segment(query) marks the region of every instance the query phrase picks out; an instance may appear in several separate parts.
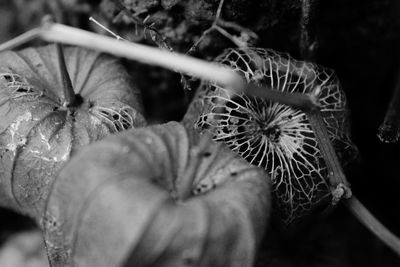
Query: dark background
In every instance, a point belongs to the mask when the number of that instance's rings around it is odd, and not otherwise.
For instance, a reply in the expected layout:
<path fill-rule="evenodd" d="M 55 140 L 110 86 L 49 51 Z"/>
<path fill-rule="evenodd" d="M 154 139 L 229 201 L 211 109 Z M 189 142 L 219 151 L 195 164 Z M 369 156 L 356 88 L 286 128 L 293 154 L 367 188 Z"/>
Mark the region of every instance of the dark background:
<path fill-rule="evenodd" d="M 360 150 L 359 159 L 351 164 L 346 172 L 352 185 L 352 191 L 379 220 L 396 234 L 400 236 L 400 144 L 387 144 L 380 142 L 377 136 L 378 129 L 383 120 L 395 86 L 400 77 L 400 2 L 395 0 L 337 0 L 333 1 L 315 1 L 309 28 L 312 41 L 316 41 L 317 46 L 311 60 L 336 71 L 347 95 L 351 112 L 353 140 Z M 400 259 L 362 226 L 343 206 L 340 206 L 326 217 L 309 217 L 304 223 L 284 230 L 280 229 L 278 220 L 273 220 L 259 256 L 258 266 L 400 266 Z M 301 0 L 268 0 L 260 1 L 226 0 L 221 17 L 253 30 L 259 37 L 256 45 L 290 53 L 295 58 L 302 59 L 299 51 Z M 218 0 L 180 1 L 120 1 L 127 10 L 139 13 L 137 19 L 142 20 L 149 15 L 148 24 L 154 23 L 153 27 L 158 29 L 175 51 L 185 52 L 212 22 L 218 5 Z M 182 119 L 194 91 L 185 91 L 180 82 L 180 75 L 162 69 L 131 62 L 126 63 L 142 91 L 146 116 L 151 124 Z M 135 32 L 132 21 L 112 22 L 122 9 L 114 1 L 61 1 L 62 12 L 68 15 L 66 23 L 86 29 L 99 30 L 87 22 L 88 15 L 93 15 L 124 38 L 149 44 L 156 45 L 143 31 Z M 39 24 L 42 16 L 52 10 L 44 1 L 4 1 L 0 2 L 0 41 L 3 42 Z M 35 226 L 30 220 L 6 210 L 0 210 L 0 241 L 4 243 L 13 233 Z M 210 59 L 232 43 L 217 33 L 212 31 L 193 54 L 206 59 Z"/>

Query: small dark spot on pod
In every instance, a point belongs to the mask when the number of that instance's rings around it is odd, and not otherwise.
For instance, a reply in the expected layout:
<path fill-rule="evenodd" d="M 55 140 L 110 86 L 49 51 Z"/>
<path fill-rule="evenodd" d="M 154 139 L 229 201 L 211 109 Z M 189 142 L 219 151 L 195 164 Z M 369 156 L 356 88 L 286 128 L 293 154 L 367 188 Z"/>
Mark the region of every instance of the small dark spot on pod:
<path fill-rule="evenodd" d="M 211 152 L 208 151 L 203 153 L 203 157 L 207 157 L 211 156 Z"/>

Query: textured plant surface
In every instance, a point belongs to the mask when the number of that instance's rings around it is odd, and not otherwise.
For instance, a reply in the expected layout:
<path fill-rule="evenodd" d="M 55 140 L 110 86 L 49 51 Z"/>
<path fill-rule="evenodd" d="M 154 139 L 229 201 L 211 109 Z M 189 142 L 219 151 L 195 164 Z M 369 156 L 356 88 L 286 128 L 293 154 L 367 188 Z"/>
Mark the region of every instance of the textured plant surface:
<path fill-rule="evenodd" d="M 382 123 L 393 90 L 400 58 L 398 51 L 400 40 L 399 4 L 395 0 L 371 0 L 355 1 L 339 0 L 335 1 L 311 1 L 316 3 L 312 37 L 316 40 L 314 59 L 325 66 L 332 67 L 338 75 L 348 98 L 351 111 L 352 125 L 352 138 L 359 148 L 361 155 L 360 161 L 349 166 L 347 174 L 356 195 L 381 219 L 392 229 L 399 233 L 400 214 L 390 207 L 399 207 L 398 189 L 400 184 L 398 177 L 398 164 L 400 157 L 398 146 L 382 144 L 376 136 L 377 127 Z M 307 226 L 298 229 L 299 225 L 292 225 L 292 231 L 272 229 L 267 237 L 276 236 L 259 254 L 266 260 L 256 265 L 261 267 L 322 266 L 400 266 L 400 260 L 377 239 L 370 234 L 345 210 L 339 207 L 321 222 L 316 216 L 308 216 L 311 221 Z M 236 1 L 226 0 L 221 17 L 226 20 L 238 23 L 256 32 L 259 37 L 257 45 L 287 52 L 299 59 L 300 20 L 301 16 L 299 6 L 308 0 L 262 1 L 269 4 L 263 9 L 258 1 Z M 181 53 L 195 42 L 203 29 L 207 29 L 214 18 L 218 2 L 209 0 L 199 1 L 192 8 L 189 1 L 128 1 L 122 0 L 134 13 L 152 2 L 159 7 L 152 10 L 148 22 L 158 22 L 161 31 L 170 32 L 168 39 Z M 179 75 L 171 74 L 164 70 L 131 62 L 130 74 L 136 76 L 135 81 L 142 90 L 147 118 L 156 121 L 180 120 L 186 110 L 187 99 L 180 88 Z M 153 43 L 149 36 L 144 38 L 139 25 L 137 34 L 135 24 L 121 15 L 110 0 L 63 0 L 68 22 L 85 29 L 100 29 L 87 21 L 89 16 L 99 19 L 99 14 L 94 13 L 101 1 L 100 13 L 107 13 L 103 17 L 107 22 L 102 21 L 118 34 L 128 39 L 142 40 Z M 39 24 L 41 17 L 50 11 L 43 8 L 45 1 L 14 0 L 0 2 L 0 38 L 2 42 Z M 0 244 L 11 234 L 25 226 L 27 219 L 0 208 Z M 225 47 L 232 44 L 214 30 L 198 47 L 203 55 L 215 54 L 219 52 L 209 48 L 215 45 Z M 198 22 L 183 14 L 184 7 L 195 12 L 193 16 L 208 13 L 206 20 L 193 27 L 185 27 Z M 167 11 L 159 8 L 162 2 L 180 2 Z M 240 3 L 257 8 L 250 11 L 242 5 L 230 5 Z M 137 15 L 142 21 L 149 15 L 145 12 Z M 236 7 L 240 9 L 239 16 L 234 16 Z M 90 8 L 85 4 L 90 3 Z"/>
<path fill-rule="evenodd" d="M 132 130 L 115 135 L 82 149 L 60 172 L 49 197 L 42 223 L 50 261 L 55 266 L 241 266 L 251 266 L 254 261 L 254 256 L 265 228 L 269 212 L 269 184 L 262 169 L 250 165 L 222 144 L 217 144 L 207 136 L 200 136 L 193 131 L 188 131 L 175 121 L 167 124 Z M 185 194 L 186 191 L 198 192 L 198 188 L 210 183 L 214 185 L 200 195 Z"/>
<path fill-rule="evenodd" d="M 65 48 L 65 59 L 68 71 L 71 75 L 72 85 L 77 95 L 75 106 L 64 106 L 63 86 L 58 68 L 58 61 L 55 45 L 45 47 L 31 48 L 16 52 L 5 52 L 0 54 L 0 114 L 1 118 L 0 127 L 0 193 L 1 205 L 21 208 L 32 215 L 43 209 L 44 202 L 47 198 L 48 189 L 60 167 L 68 160 L 71 154 L 82 146 L 102 138 L 112 133 L 144 124 L 138 92 L 132 89 L 134 87 L 130 78 L 114 58 L 79 48 Z"/>
<path fill-rule="evenodd" d="M 210 132 L 215 140 L 225 142 L 231 149 L 239 154 L 252 164 L 263 167 L 270 173 L 279 207 L 284 219 L 288 223 L 294 219 L 312 210 L 314 206 L 331 199 L 331 190 L 328 180 L 328 171 L 317 142 L 315 135 L 306 115 L 303 111 L 294 109 L 288 106 L 241 94 L 229 98 L 228 88 L 223 88 L 214 84 L 206 84 L 200 90 L 197 97 L 186 115 L 185 121 L 202 131 Z M 229 66 L 243 75 L 247 81 L 276 90 L 316 95 L 320 102 L 322 115 L 328 130 L 330 138 L 338 151 L 347 154 L 340 157 L 348 159 L 355 148 L 349 137 L 348 113 L 345 96 L 333 71 L 310 63 L 295 60 L 286 55 L 265 49 L 253 48 L 249 49 L 229 49 L 215 60 Z"/>

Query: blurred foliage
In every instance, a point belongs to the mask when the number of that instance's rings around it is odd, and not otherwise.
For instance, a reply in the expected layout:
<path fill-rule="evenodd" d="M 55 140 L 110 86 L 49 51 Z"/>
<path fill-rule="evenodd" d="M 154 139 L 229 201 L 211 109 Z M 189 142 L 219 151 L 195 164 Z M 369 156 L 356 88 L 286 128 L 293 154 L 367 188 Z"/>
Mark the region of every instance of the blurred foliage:
<path fill-rule="evenodd" d="M 16 234 L 11 238 L 7 242 L 0 251 L 0 266 L 15 267 L 47 267 L 49 266 L 45 249 L 42 235 L 41 231 L 34 230 L 32 231 L 26 231 Z"/>

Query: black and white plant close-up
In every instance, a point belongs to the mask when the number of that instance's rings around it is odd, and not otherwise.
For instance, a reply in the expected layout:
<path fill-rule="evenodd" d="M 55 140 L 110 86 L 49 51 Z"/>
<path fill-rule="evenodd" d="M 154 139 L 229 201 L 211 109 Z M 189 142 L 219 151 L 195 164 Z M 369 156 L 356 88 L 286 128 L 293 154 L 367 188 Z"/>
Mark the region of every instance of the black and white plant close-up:
<path fill-rule="evenodd" d="M 314 0 L 259 0 L 186 0 L 72 0 L 38 1 L 17 0 L 0 2 L 0 266 L 144 266 L 235 266 L 239 267 L 344 266 L 400 266 L 400 235 L 398 163 L 400 159 L 399 139 L 400 131 L 399 19 L 400 5 L 394 0 L 341 1 L 329 2 Z"/>

